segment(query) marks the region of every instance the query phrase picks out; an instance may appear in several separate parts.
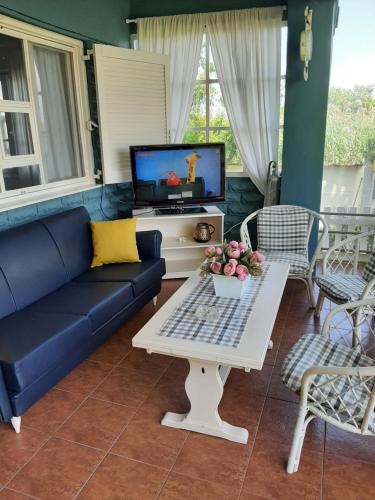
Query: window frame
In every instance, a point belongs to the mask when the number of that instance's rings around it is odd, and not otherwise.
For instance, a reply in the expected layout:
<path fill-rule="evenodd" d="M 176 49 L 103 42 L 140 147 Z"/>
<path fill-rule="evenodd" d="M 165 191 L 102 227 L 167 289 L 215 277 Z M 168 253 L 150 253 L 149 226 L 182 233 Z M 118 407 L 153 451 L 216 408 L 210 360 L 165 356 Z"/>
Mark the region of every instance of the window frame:
<path fill-rule="evenodd" d="M 206 106 L 205 113 L 205 127 L 196 127 L 186 128 L 185 133 L 192 132 L 204 132 L 205 136 L 206 142 L 210 143 L 210 132 L 221 131 L 231 131 L 233 134 L 231 126 L 219 127 L 214 127 L 210 126 L 210 85 L 214 84 L 218 84 L 220 88 L 220 83 L 218 78 L 210 78 L 210 47 L 208 35 L 206 31 L 204 35 L 205 37 L 205 79 L 196 79 L 195 85 L 205 85 L 205 102 Z M 225 171 L 226 176 L 231 177 L 249 176 L 244 171 L 242 163 L 237 166 L 242 167 L 242 170 L 234 171 L 236 170 L 227 170 L 227 164 Z"/>
<path fill-rule="evenodd" d="M 23 112 L 28 113 L 34 150 L 33 155 L 19 155 L 10 157 L 0 156 L 0 170 L 7 168 L 36 164 L 40 166 L 41 184 L 15 190 L 4 191 L 4 179 L 0 174 L 0 211 L 37 202 L 45 199 L 49 199 L 60 196 L 60 190 L 65 195 L 82 190 L 89 189 L 96 186 L 94 178 L 91 134 L 88 125 L 90 119 L 86 73 L 83 42 L 75 39 L 1 15 L 0 21 L 1 33 L 22 40 L 22 45 L 25 71 L 29 101 L 0 100 L 0 111 Z M 62 51 L 69 54 L 70 60 L 70 66 L 77 124 L 79 150 L 82 169 L 82 177 L 46 183 L 45 178 L 37 122 L 37 113 L 33 93 L 34 84 L 30 56 L 31 46 L 28 44 L 35 44 Z"/>

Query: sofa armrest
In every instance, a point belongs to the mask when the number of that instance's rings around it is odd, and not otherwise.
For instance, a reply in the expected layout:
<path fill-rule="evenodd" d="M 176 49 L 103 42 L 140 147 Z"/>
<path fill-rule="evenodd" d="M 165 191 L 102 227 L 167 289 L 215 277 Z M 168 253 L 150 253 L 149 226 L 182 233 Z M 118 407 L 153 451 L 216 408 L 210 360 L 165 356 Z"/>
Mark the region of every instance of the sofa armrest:
<path fill-rule="evenodd" d="M 141 231 L 136 233 L 136 237 L 139 255 L 140 259 L 156 258 L 160 258 L 160 252 L 162 239 L 162 235 L 160 231 L 156 230 L 151 230 L 149 231 Z"/>
<path fill-rule="evenodd" d="M 6 388 L 1 366 L 0 367 L 0 422 L 7 422 L 11 420 L 12 415 L 12 411 L 9 399 L 7 390 Z"/>

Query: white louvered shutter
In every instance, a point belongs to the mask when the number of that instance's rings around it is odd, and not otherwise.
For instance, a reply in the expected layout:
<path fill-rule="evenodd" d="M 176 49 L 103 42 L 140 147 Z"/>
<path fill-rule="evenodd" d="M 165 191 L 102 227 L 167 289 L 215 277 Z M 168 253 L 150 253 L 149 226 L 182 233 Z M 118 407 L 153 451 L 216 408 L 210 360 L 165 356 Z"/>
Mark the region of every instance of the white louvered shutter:
<path fill-rule="evenodd" d="M 94 44 L 94 55 L 101 146 L 104 184 L 127 182 L 131 180 L 129 145 L 138 145 L 165 144 L 169 142 L 169 64 L 166 56 L 110 46 Z"/>

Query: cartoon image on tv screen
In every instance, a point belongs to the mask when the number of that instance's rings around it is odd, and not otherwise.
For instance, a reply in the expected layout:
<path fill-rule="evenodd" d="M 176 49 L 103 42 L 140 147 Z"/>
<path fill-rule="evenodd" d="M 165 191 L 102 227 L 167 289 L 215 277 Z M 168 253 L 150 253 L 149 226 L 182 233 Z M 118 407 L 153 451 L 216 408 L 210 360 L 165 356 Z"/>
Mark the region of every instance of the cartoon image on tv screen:
<path fill-rule="evenodd" d="M 219 196 L 221 191 L 221 173 L 220 148 L 197 148 L 197 150 L 190 149 L 149 151 L 136 151 L 136 162 L 137 180 L 135 188 L 137 200 L 150 202 L 159 201 L 174 202 L 179 200 L 200 199 Z"/>

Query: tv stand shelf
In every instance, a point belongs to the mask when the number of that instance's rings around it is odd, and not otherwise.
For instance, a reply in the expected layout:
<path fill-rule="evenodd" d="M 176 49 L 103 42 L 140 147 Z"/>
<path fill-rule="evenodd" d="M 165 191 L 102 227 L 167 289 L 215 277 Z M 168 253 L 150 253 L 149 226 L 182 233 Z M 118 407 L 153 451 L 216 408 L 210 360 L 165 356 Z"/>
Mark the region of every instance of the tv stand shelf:
<path fill-rule="evenodd" d="M 211 245 L 220 245 L 223 243 L 224 227 L 224 213 L 215 206 L 205 206 L 206 213 L 158 215 L 154 213 L 147 213 L 135 216 L 137 220 L 137 231 L 141 231 L 158 229 L 162 233 L 163 237 L 161 249 L 161 254 L 166 260 L 167 273 L 164 277 L 165 279 L 189 277 L 200 265 L 204 259 L 204 249 Z M 193 233 L 197 224 L 201 222 L 205 222 L 214 226 L 215 230 L 210 241 L 205 243 L 196 242 L 193 238 Z"/>

